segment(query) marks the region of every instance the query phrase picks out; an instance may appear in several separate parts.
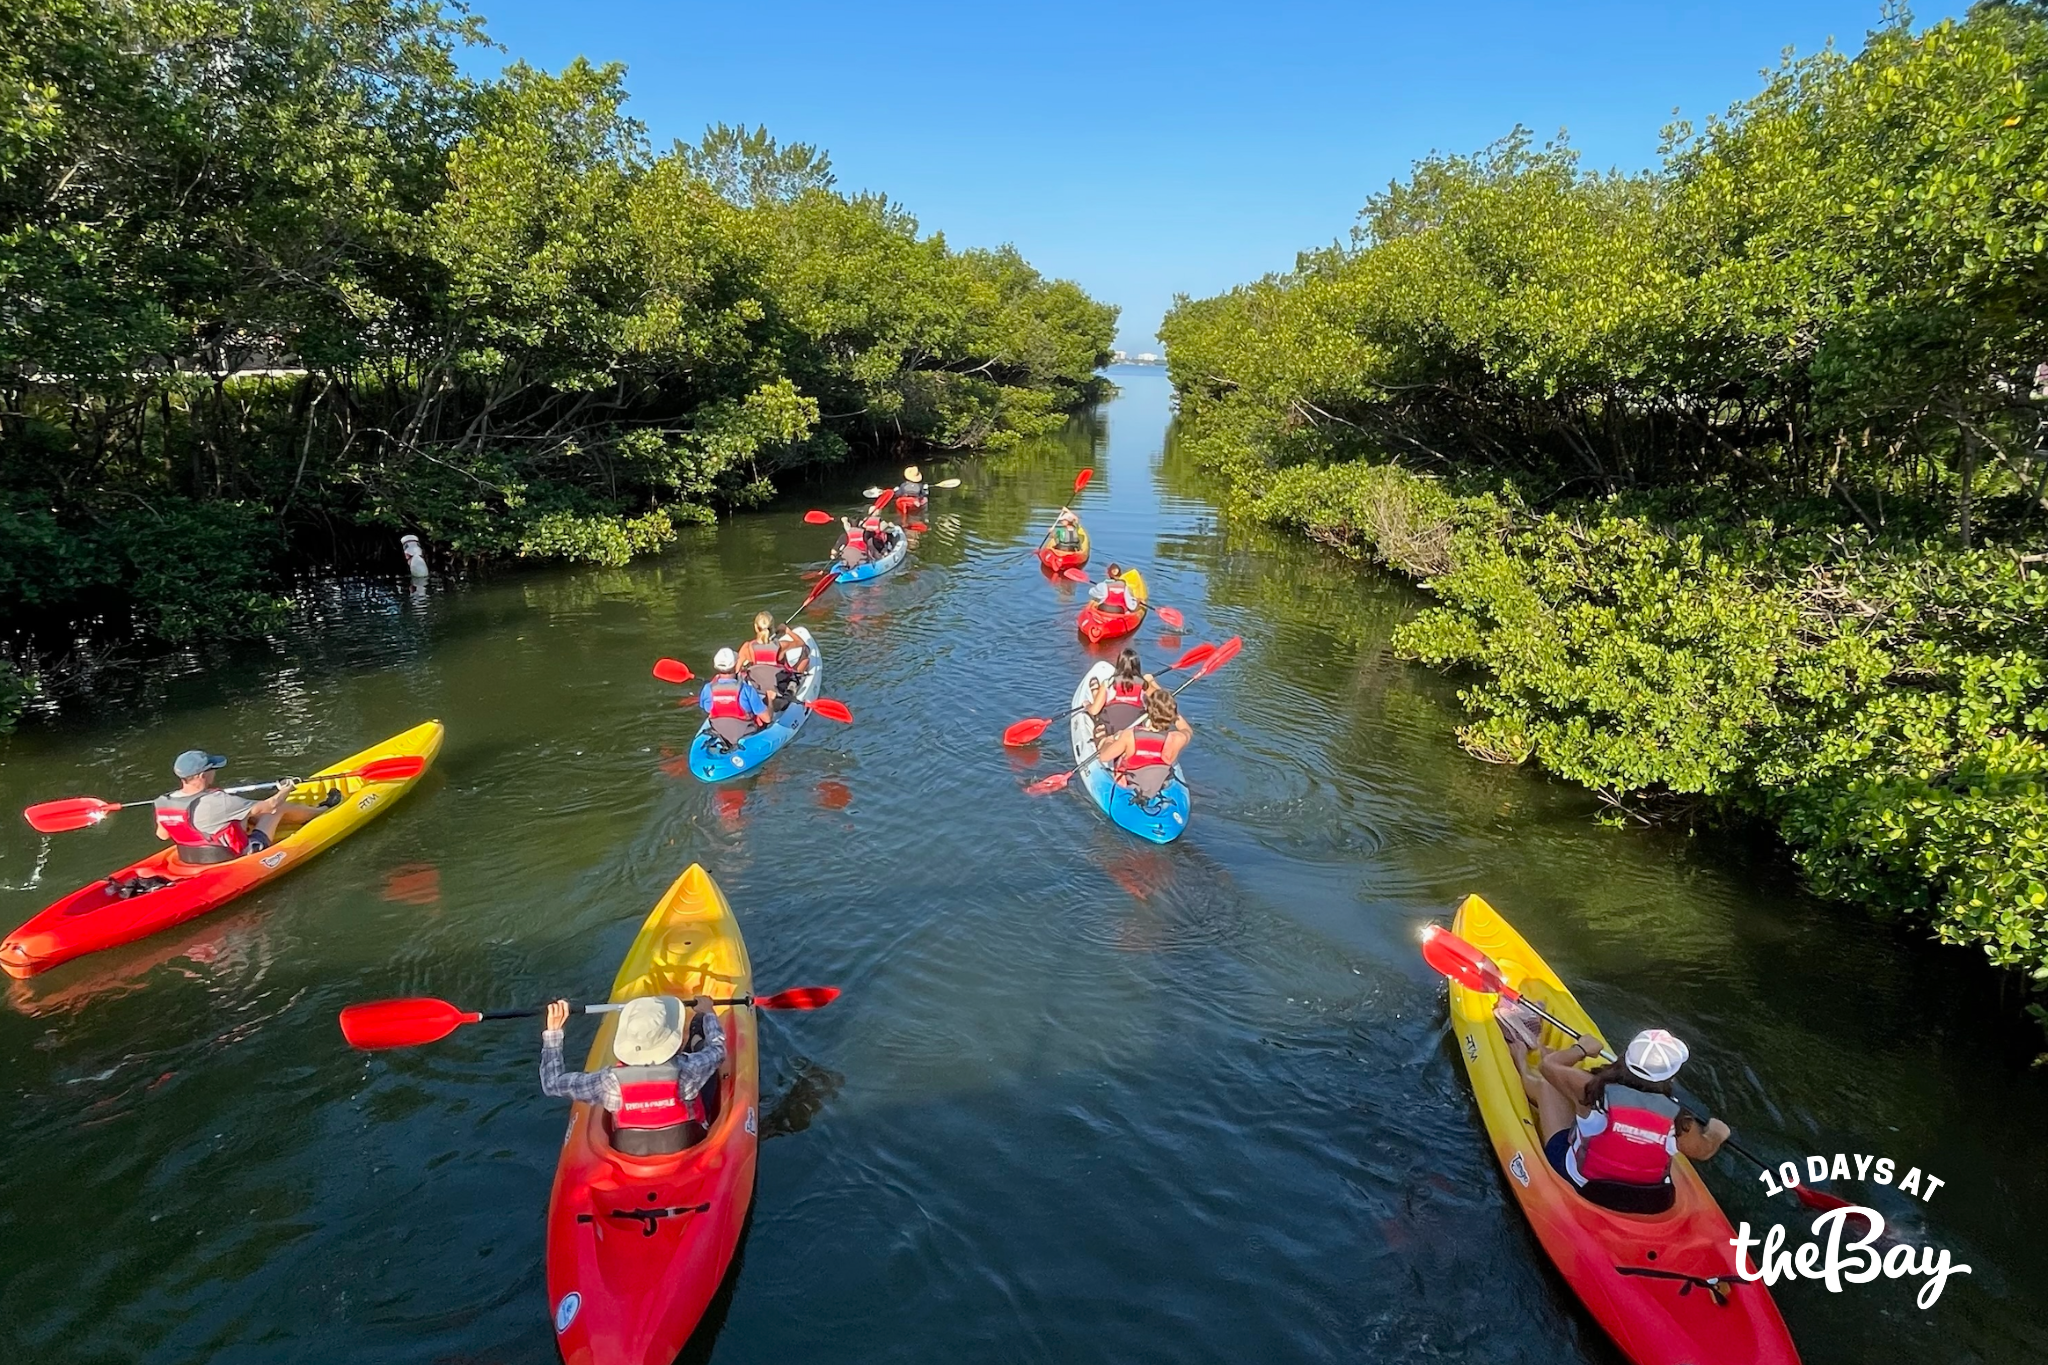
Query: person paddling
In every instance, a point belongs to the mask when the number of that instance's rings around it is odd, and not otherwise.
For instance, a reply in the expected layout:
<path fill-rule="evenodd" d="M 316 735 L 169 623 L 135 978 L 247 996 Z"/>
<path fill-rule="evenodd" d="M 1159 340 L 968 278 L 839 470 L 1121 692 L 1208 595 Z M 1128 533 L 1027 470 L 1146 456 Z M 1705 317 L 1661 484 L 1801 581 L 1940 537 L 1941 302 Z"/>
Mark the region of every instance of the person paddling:
<path fill-rule="evenodd" d="M 836 553 L 841 565 L 847 569 L 855 569 L 866 563 L 869 557 L 868 539 L 861 527 L 848 518 L 841 516 L 844 538 Z"/>
<path fill-rule="evenodd" d="M 180 788 L 155 798 L 153 805 L 158 837 L 173 842 L 178 861 L 196 865 L 223 862 L 270 847 L 279 829 L 300 826 L 341 801 L 342 789 L 336 786 L 320 806 L 288 802 L 295 784 L 290 778 L 279 783 L 273 795 L 255 802 L 215 787 L 215 773 L 226 766 L 227 758 L 198 749 L 181 753 L 172 766 Z"/>
<path fill-rule="evenodd" d="M 753 620 L 753 638 L 743 646 L 739 657 L 748 679 L 764 697 L 773 699 L 777 712 L 786 707 L 796 679 L 808 668 L 809 646 L 787 626 L 778 633 L 772 612 L 760 611 Z"/>
<path fill-rule="evenodd" d="M 713 734 L 728 746 L 734 746 L 754 731 L 771 723 L 772 716 L 762 692 L 750 681 L 740 675 L 737 655 L 731 648 L 721 648 L 714 657 L 714 674 L 700 690 L 699 705 L 705 713 Z"/>
<path fill-rule="evenodd" d="M 1102 613 L 1114 615 L 1129 614 L 1143 604 L 1136 601 L 1125 580 L 1122 566 L 1113 562 L 1107 566 L 1105 579 L 1091 587 L 1090 599 Z"/>
<path fill-rule="evenodd" d="M 1664 1029 L 1649 1029 L 1635 1036 L 1622 1059 L 1589 1071 L 1583 1063 L 1599 1056 L 1605 1044 L 1591 1034 L 1560 1050 L 1543 1050 L 1534 1014 L 1505 1004 L 1496 1011 L 1537 1114 L 1547 1160 L 1585 1199 L 1623 1213 L 1658 1213 L 1670 1208 L 1676 1195 L 1669 1173 L 1673 1155 L 1681 1152 L 1696 1162 L 1713 1158 L 1732 1133 L 1720 1119 L 1709 1119 L 1703 1129 L 1674 1099 L 1672 1080 L 1690 1055 L 1686 1045 Z M 1535 1075 L 1527 1067 L 1532 1055 L 1539 1061 Z"/>
<path fill-rule="evenodd" d="M 1096 735 L 1099 742 L 1103 736 L 1125 730 L 1143 715 L 1146 690 L 1149 680 L 1144 673 L 1137 650 L 1127 647 L 1119 655 L 1107 685 L 1100 679 L 1090 679 L 1090 698 L 1086 705 L 1087 714 L 1096 718 Z"/>
<path fill-rule="evenodd" d="M 1147 676 L 1143 714 L 1135 724 L 1107 738 L 1096 751 L 1096 758 L 1111 767 L 1117 781 L 1131 789 L 1143 802 L 1157 797 L 1171 778 L 1174 765 L 1192 737 L 1192 728 L 1178 712 L 1177 702 L 1172 693 Z"/>
<path fill-rule="evenodd" d="M 924 480 L 920 469 L 914 465 L 904 469 L 903 480 L 895 489 L 895 501 L 898 505 L 911 504 L 913 508 L 923 506 L 928 502 L 929 486 Z"/>
<path fill-rule="evenodd" d="M 1070 508 L 1062 507 L 1049 534 L 1050 545 L 1055 550 L 1066 554 L 1077 553 L 1082 547 L 1081 531 L 1078 516 Z"/>
<path fill-rule="evenodd" d="M 718 1073 L 727 1055 L 725 1033 L 709 996 L 695 997 L 686 1022 L 683 1001 L 670 995 L 630 999 L 620 1012 L 611 1050 L 617 1064 L 599 1072 L 567 1072 L 563 1060 L 564 1027 L 572 1006 L 565 999 L 550 1003 L 545 1012 L 540 1067 L 541 1089 L 550 1096 L 598 1104 L 611 1116 L 610 1135 L 613 1146 L 626 1155 L 649 1156 L 680 1152 L 702 1140 L 707 1131 L 707 1112 L 700 1092 Z"/>

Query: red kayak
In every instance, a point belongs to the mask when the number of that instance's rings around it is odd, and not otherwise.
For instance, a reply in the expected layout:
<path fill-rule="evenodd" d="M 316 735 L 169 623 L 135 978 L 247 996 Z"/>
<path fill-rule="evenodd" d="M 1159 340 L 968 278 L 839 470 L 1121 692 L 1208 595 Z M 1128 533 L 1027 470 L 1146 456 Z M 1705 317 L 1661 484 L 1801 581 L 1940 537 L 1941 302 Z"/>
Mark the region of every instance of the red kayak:
<path fill-rule="evenodd" d="M 1085 528 L 1079 528 L 1080 542 L 1078 550 L 1064 551 L 1054 548 L 1050 535 L 1036 552 L 1039 562 L 1048 573 L 1058 574 L 1067 569 L 1083 567 L 1090 555 L 1090 542 Z"/>
<path fill-rule="evenodd" d="M 1137 611 L 1120 613 L 1104 612 L 1091 602 L 1081 609 L 1077 623 L 1078 632 L 1092 644 L 1136 633 L 1149 613 L 1149 608 L 1141 606 Z"/>
<path fill-rule="evenodd" d="M 709 1130 L 699 1143 L 676 1154 L 629 1156 L 611 1143 L 609 1117 L 601 1105 L 575 1103 L 550 1198 L 546 1240 L 548 1294 L 559 1351 L 567 1365 L 670 1365 L 693 1334 L 730 1268 L 753 1197 L 758 1139 L 758 1060 L 756 1023 L 751 1008 L 736 1005 L 717 1011 L 727 1039 L 728 1058 L 717 1080 L 702 1090 Z M 752 993 L 749 959 L 729 903 L 701 866 L 692 865 L 645 920 L 614 981 L 612 1001 L 657 995 L 734 997 Z M 612 1066 L 617 1014 L 606 1015 L 586 1064 L 593 1071 Z"/>
<path fill-rule="evenodd" d="M 292 802 L 318 806 L 335 790 L 343 793 L 339 805 L 290 830 L 271 847 L 222 863 L 186 864 L 167 846 L 53 903 L 0 942 L 0 969 L 21 979 L 80 956 L 120 946 L 169 929 L 211 911 L 296 868 L 386 810 L 420 779 L 378 782 L 339 776 L 303 782 L 292 794 Z M 342 774 L 381 759 L 415 755 L 430 764 L 442 744 L 443 728 L 439 721 L 429 721 L 337 762 L 332 769 Z"/>

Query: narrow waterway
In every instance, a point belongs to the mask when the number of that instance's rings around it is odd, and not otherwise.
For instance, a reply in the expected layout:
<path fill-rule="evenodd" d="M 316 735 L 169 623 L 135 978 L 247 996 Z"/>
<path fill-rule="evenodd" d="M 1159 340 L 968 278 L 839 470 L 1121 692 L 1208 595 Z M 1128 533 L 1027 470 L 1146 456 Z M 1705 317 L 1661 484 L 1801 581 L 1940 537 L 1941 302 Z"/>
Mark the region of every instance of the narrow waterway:
<path fill-rule="evenodd" d="M 698 718 L 648 674 L 660 654 L 705 666 L 761 606 L 794 607 L 831 539 L 800 512 L 856 500 L 862 478 L 696 533 L 665 558 L 620 570 L 512 573 L 474 584 L 322 584 L 275 640 L 166 664 L 130 693 L 0 741 L 0 794 L 10 808 L 57 795 L 149 796 L 180 749 L 226 751 L 243 781 L 316 766 L 429 716 L 449 726 L 440 763 L 407 802 L 300 874 L 181 930 L 17 983 L 2 1010 L 0 1359 L 46 1362 L 393 1362 L 540 1365 L 554 1358 L 542 1272 L 543 1218 L 564 1109 L 537 1093 L 532 1023 L 478 1024 L 433 1047 L 369 1057 L 343 1047 L 333 1018 L 351 1000 L 431 993 L 480 1009 L 601 996 L 647 907 L 689 861 L 704 862 L 739 911 L 761 988 L 829 982 L 846 994 L 826 1012 L 764 1017 L 761 1173 L 756 1218 L 724 1319 L 698 1343 L 717 1361 L 1613 1361 L 1617 1357 L 1550 1270 L 1501 1182 L 1415 933 L 1480 890 L 1546 954 L 1612 1036 L 1660 1023 L 1692 1042 L 1691 1082 L 1771 1161 L 1816 1151 L 1882 1153 L 1947 1181 L 1930 1205 L 1881 1189 L 1870 1201 L 1973 1269 L 1923 1313 L 1912 1281 L 1778 1287 L 1778 1302 L 1812 1365 L 2048 1360 L 2044 1075 L 1970 960 L 1804 897 L 1769 848 L 1602 826 L 1586 794 L 1458 754 L 1454 685 L 1391 657 L 1387 637 L 1420 599 L 1321 548 L 1231 524 L 1168 449 L 1169 392 L 1159 371 L 1126 370 L 1121 396 L 1056 439 L 955 469 L 906 570 L 813 608 L 828 695 L 852 707 L 851 728 L 818 721 L 745 786 L 706 788 L 678 763 Z M 1079 790 L 1028 798 L 1022 785 L 1063 765 L 1058 727 L 1032 759 L 997 743 L 1008 721 L 1058 713 L 1091 656 L 1071 629 L 1077 590 L 1044 578 L 1028 552 L 1084 463 L 1098 471 L 1080 505 L 1099 555 L 1137 564 L 1188 630 L 1146 654 L 1241 633 L 1243 656 L 1185 693 L 1195 817 L 1181 842 L 1155 849 L 1112 828 Z M 45 842 L 15 818 L 0 823 L 0 915 L 10 924 L 154 846 L 145 813 Z M 1725 1155 L 1707 1174 L 1732 1219 L 1806 1226 Z"/>

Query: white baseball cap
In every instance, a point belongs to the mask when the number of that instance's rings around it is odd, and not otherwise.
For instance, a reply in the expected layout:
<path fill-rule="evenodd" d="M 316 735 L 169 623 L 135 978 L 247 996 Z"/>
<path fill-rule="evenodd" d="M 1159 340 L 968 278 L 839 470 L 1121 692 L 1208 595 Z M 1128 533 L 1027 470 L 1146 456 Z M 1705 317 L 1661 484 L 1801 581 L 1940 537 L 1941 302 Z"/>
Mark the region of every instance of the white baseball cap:
<path fill-rule="evenodd" d="M 1654 1082 L 1666 1081 L 1675 1075 L 1689 1058 L 1689 1051 L 1686 1045 L 1674 1035 L 1662 1029 L 1650 1029 L 1638 1034 L 1629 1044 L 1625 1056 L 1626 1068 L 1637 1077 Z"/>
<path fill-rule="evenodd" d="M 714 657 L 714 666 L 717 670 L 724 671 L 734 668 L 737 662 L 735 651 L 728 647 L 719 649 Z"/>

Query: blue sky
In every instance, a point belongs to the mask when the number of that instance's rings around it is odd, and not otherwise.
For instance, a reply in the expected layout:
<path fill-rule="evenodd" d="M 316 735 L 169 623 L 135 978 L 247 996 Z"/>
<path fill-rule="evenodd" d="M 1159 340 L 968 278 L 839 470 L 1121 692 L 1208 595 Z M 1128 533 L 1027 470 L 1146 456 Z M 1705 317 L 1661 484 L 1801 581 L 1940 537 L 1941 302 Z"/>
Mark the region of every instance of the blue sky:
<path fill-rule="evenodd" d="M 1432 150 L 1474 151 L 1522 122 L 1543 138 L 1565 127 L 1590 166 L 1648 166 L 1673 109 L 1704 116 L 1752 93 L 1786 46 L 1810 53 L 1830 40 L 1853 51 L 1880 17 L 1879 0 L 1722 0 L 1718 2 L 1375 4 L 1271 0 L 1255 5 L 1109 3 L 1018 6 L 854 3 L 708 4 L 693 0 L 474 0 L 494 36 L 512 55 L 555 70 L 577 55 L 628 63 L 633 114 L 647 124 L 657 148 L 717 121 L 766 124 L 776 137 L 826 147 L 845 189 L 882 189 L 957 246 L 1014 242 L 1035 265 L 1122 306 L 1121 345 L 1143 351 L 1174 293 L 1206 294 L 1292 264 L 1295 251 L 1345 235 L 1365 197 Z"/>

